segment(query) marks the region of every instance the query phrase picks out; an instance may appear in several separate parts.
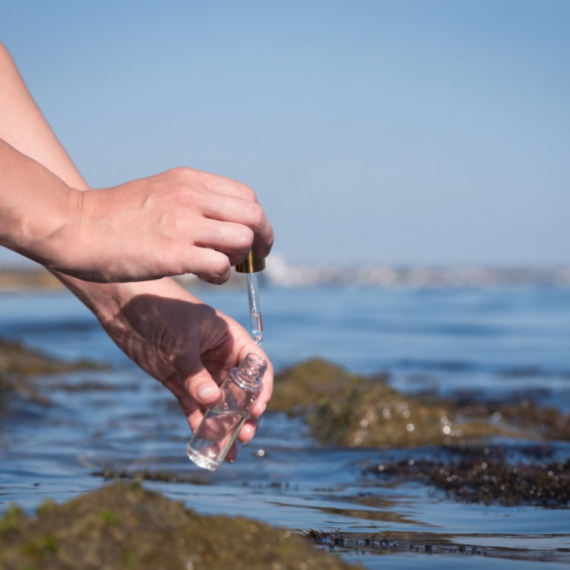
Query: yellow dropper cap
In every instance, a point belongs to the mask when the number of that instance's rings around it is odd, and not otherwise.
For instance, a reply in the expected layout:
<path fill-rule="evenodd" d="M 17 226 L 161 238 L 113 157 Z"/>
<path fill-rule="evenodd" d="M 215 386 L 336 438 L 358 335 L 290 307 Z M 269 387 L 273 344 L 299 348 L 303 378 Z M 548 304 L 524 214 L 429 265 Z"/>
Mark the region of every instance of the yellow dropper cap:
<path fill-rule="evenodd" d="M 235 266 L 235 270 L 240 273 L 256 273 L 265 269 L 265 259 L 255 256 L 251 250 L 247 258 L 247 259 L 240 263 Z"/>

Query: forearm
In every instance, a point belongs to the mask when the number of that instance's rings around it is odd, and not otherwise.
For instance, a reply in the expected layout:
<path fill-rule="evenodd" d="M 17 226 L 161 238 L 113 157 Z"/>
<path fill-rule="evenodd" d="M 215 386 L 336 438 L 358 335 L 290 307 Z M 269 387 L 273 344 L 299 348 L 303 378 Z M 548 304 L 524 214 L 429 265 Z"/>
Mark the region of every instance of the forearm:
<path fill-rule="evenodd" d="M 16 65 L 4 45 L 0 41 L 0 138 L 22 153 L 44 166 L 71 187 L 81 190 L 88 189 L 87 184 L 73 163 L 34 101 L 21 76 Z"/>
<path fill-rule="evenodd" d="M 79 207 L 78 192 L 71 189 L 84 190 L 88 187 L 33 100 L 14 62 L 5 47 L 0 42 L 0 136 L 0 244 L 50 267 L 49 257 L 60 247 L 56 236 L 64 226 L 72 221 Z"/>
<path fill-rule="evenodd" d="M 71 188 L 52 172 L 34 160 L 23 154 L 0 138 L 0 244 L 50 267 L 50 259 L 57 257 L 57 252 L 66 247 L 59 243 L 58 235 L 72 223 L 76 223 L 78 209 L 80 209 L 80 192 Z"/>
<path fill-rule="evenodd" d="M 0 146 L 0 244 L 39 262 L 44 262 L 33 251 L 38 241 L 45 240 L 58 224 L 51 212 L 52 208 L 57 211 L 76 196 L 70 189 L 85 190 L 90 188 L 57 138 L 32 97 L 15 63 L 4 45 L 0 43 Z M 50 270 L 93 311 L 101 321 L 110 321 L 115 313 L 131 294 L 135 294 L 132 285 L 92 283 L 78 279 L 52 269 Z M 50 230 L 43 227 L 47 222 L 55 222 Z"/>

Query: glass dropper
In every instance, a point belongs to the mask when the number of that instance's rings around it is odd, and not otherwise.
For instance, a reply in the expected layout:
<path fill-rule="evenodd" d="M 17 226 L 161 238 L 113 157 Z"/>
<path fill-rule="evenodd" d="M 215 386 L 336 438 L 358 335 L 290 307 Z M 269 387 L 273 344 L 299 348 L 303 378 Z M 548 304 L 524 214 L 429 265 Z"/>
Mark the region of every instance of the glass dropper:
<path fill-rule="evenodd" d="M 263 327 L 260 307 L 258 285 L 257 273 L 265 268 L 265 263 L 264 259 L 258 258 L 250 251 L 247 259 L 235 267 L 236 271 L 247 274 L 249 311 L 250 315 L 252 335 L 256 344 L 260 345 L 263 339 Z"/>

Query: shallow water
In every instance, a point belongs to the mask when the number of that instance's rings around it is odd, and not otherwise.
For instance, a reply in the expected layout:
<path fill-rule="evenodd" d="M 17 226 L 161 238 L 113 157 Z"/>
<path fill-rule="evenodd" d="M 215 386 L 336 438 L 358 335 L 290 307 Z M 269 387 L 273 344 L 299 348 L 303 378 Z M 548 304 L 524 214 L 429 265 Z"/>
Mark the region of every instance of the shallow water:
<path fill-rule="evenodd" d="M 277 414 L 266 413 L 256 439 L 246 448 L 240 448 L 238 461 L 211 474 L 198 469 L 186 459 L 185 448 L 190 433 L 168 392 L 133 366 L 103 333 L 90 313 L 72 296 L 62 293 L 0 295 L 0 336 L 18 339 L 65 359 L 88 357 L 112 362 L 112 371 L 81 372 L 41 379 L 41 385 L 53 403 L 47 406 L 15 398 L 0 430 L 0 511 L 13 500 L 32 511 L 46 495 L 60 501 L 101 485 L 102 478 L 91 474 L 108 466 L 133 470 L 149 469 L 199 475 L 208 485 L 173 483 L 145 483 L 203 513 L 240 514 L 298 530 L 338 531 L 344 540 L 328 546 L 339 554 L 368 568 L 451 567 L 479 568 L 483 563 L 494 568 L 557 567 L 570 563 L 570 509 L 468 505 L 448 500 L 441 491 L 415 483 L 393 484 L 363 474 L 367 466 L 410 456 L 411 451 L 323 448 L 311 441 L 302 422 Z M 469 394 L 481 398 L 524 398 L 570 411 L 570 289 L 498 290 L 270 290 L 263 289 L 261 296 L 265 333 L 264 347 L 278 368 L 317 355 L 361 373 L 390 372 L 392 384 L 403 391 Z M 198 295 L 249 326 L 246 291 L 202 291 Z M 561 442 L 553 447 L 562 458 L 570 456 L 570 446 Z M 76 390 L 77 385 L 95 381 L 107 389 Z"/>

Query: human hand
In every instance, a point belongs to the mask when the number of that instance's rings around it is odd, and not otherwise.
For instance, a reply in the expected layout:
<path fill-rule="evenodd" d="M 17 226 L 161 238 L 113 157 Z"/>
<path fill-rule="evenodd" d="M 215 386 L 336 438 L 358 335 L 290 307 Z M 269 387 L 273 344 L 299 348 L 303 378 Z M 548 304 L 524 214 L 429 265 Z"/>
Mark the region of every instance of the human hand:
<path fill-rule="evenodd" d="M 249 334 L 236 321 L 205 304 L 168 278 L 157 282 L 113 285 L 87 283 L 69 279 L 65 284 L 94 310 L 106 331 L 120 348 L 144 370 L 158 380 L 176 396 L 192 430 L 197 428 L 204 414 L 205 408 L 215 402 L 220 392 L 218 386 L 226 376 L 230 369 L 238 365 L 248 353 L 253 352 L 264 356 L 269 364 L 263 379 L 263 389 L 252 409 L 250 418 L 241 429 L 238 440 L 246 444 L 254 435 L 258 419 L 264 411 L 271 396 L 273 384 L 273 368 L 262 349 L 254 343 Z M 228 455 L 229 461 L 236 457 L 235 447 Z"/>
<path fill-rule="evenodd" d="M 31 258 L 53 271 L 94 282 L 121 282 L 140 281 L 190 273 L 212 283 L 222 283 L 228 279 L 231 266 L 244 260 L 251 249 L 259 257 L 267 257 L 274 239 L 271 226 L 253 191 L 247 186 L 223 177 L 187 168 L 180 168 L 110 188 L 95 190 L 75 190 L 43 166 L 0 140 L 0 201 L 4 206 L 0 212 L 0 244 Z"/>
<path fill-rule="evenodd" d="M 70 225 L 62 237 L 67 245 L 62 255 L 69 266 L 56 269 L 86 280 L 107 282 L 148 280 L 191 272 L 207 282 L 224 283 L 229 277 L 231 266 L 243 261 L 251 248 L 258 257 L 267 257 L 273 242 L 273 231 L 252 189 L 227 178 L 187 168 L 180 168 L 110 188 L 80 193 L 77 222 Z"/>

